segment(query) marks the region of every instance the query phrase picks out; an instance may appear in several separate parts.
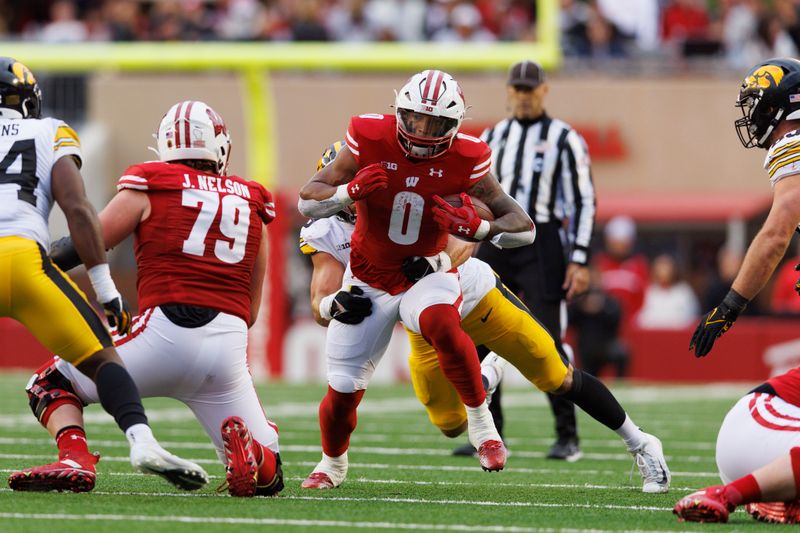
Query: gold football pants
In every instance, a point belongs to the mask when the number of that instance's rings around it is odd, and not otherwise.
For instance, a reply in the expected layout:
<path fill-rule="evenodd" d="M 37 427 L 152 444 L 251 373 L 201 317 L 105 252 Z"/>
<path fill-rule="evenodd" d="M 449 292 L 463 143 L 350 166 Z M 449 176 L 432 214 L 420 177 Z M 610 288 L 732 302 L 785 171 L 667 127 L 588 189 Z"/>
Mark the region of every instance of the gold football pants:
<path fill-rule="evenodd" d="M 543 392 L 550 392 L 561 386 L 569 370 L 559 355 L 552 337 L 545 327 L 541 325 L 519 299 L 498 282 L 497 286 L 488 293 L 462 322 L 462 327 L 476 345 L 483 345 L 506 360 L 520 371 L 532 383 Z M 432 423 L 443 431 L 453 430 L 466 422 L 466 411 L 456 391 L 441 370 L 435 349 L 420 335 L 407 331 L 411 346 L 409 359 L 411 376 L 416 396 L 425 407 Z"/>
<path fill-rule="evenodd" d="M 111 338 L 104 324 L 88 302 L 82 291 L 59 269 L 52 263 L 40 245 L 32 240 L 14 236 L 0 237 L 0 316 L 14 318 L 20 322 L 51 352 L 76 366 L 101 349 L 113 346 Z"/>

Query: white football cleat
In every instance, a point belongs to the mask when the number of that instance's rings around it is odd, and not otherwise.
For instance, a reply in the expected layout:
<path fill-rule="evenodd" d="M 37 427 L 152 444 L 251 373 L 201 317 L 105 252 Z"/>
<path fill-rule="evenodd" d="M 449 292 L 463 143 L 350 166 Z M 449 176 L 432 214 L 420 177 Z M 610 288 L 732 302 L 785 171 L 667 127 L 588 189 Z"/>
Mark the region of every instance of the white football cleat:
<path fill-rule="evenodd" d="M 130 460 L 134 469 L 146 474 L 154 474 L 162 477 L 178 488 L 185 490 L 198 490 L 208 483 L 208 476 L 202 467 L 192 462 L 180 458 L 163 449 L 156 441 L 139 441 L 131 444 Z"/>
<path fill-rule="evenodd" d="M 646 493 L 668 493 L 671 475 L 666 463 L 661 442 L 658 438 L 650 434 L 644 433 L 644 437 L 638 447 L 629 451 L 633 456 L 640 473 L 643 480 L 643 486 L 642 491 Z"/>

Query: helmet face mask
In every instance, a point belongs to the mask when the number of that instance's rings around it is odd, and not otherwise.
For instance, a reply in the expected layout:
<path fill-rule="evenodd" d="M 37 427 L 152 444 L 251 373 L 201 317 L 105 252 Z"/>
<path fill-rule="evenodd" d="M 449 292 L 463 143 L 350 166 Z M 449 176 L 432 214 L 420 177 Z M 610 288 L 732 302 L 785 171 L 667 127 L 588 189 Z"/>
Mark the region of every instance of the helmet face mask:
<path fill-rule="evenodd" d="M 449 74 L 435 70 L 426 70 L 411 77 L 397 94 L 395 103 L 397 122 L 397 141 L 407 156 L 422 159 L 436 157 L 444 153 L 451 145 L 463 120 L 466 108 L 462 92 L 458 84 Z"/>
<path fill-rule="evenodd" d="M 9 57 L 0 57 L 0 118 L 40 118 L 42 96 L 41 91 L 33 74 L 26 66 Z"/>
<path fill-rule="evenodd" d="M 213 162 L 217 174 L 226 175 L 231 149 L 231 139 L 223 119 L 207 104 L 197 101 L 185 101 L 174 104 L 163 117 L 156 135 L 159 159 L 166 162 L 182 160 L 201 160 Z"/>
<path fill-rule="evenodd" d="M 768 148 L 771 135 L 781 121 L 800 119 L 800 61 L 786 58 L 769 60 L 753 67 L 743 82 L 735 106 L 741 110 L 743 116 L 734 122 L 738 137 L 745 148 L 761 147 Z"/>

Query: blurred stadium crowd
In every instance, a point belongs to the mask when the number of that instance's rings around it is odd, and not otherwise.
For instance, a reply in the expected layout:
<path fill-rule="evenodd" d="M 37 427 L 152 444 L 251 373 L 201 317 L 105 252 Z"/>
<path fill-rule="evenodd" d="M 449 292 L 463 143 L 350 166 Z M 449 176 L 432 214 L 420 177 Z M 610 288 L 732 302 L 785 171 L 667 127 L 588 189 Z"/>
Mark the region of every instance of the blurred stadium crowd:
<path fill-rule="evenodd" d="M 536 0 L 31 0 L 24 2 L 1 0 L 0 37 L 49 42 L 170 40 L 373 41 L 522 41 L 535 39 Z M 563 46 L 566 56 L 596 59 L 639 56 L 700 57 L 725 58 L 729 66 L 741 69 L 766 56 L 794 56 L 800 47 L 800 0 L 560 0 Z"/>

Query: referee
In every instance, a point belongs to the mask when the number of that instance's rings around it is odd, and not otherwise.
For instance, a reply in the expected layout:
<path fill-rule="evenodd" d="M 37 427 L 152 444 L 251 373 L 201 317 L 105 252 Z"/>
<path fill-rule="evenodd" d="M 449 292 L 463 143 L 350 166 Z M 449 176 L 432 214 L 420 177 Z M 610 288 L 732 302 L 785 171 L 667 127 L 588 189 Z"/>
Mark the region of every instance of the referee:
<path fill-rule="evenodd" d="M 542 67 L 531 61 L 521 61 L 510 69 L 507 91 L 511 115 L 485 131 L 481 136 L 493 150 L 492 170 L 506 192 L 527 210 L 537 229 L 536 241 L 530 246 L 504 250 L 488 245 L 481 246 L 478 257 L 491 265 L 511 291 L 515 292 L 552 334 L 563 357 L 567 358 L 562 340 L 566 327 L 566 301 L 586 291 L 589 283 L 588 260 L 595 215 L 595 193 L 591 175 L 590 161 L 585 141 L 569 124 L 549 116 L 544 110 L 543 101 L 549 89 Z M 582 456 L 578 441 L 574 404 L 563 397 L 547 394 L 556 420 L 557 440 L 548 452 L 548 458 L 575 461 Z M 495 411 L 499 413 L 499 398 L 496 392 L 491 403 Z M 498 428 L 502 426 L 501 415 Z"/>

